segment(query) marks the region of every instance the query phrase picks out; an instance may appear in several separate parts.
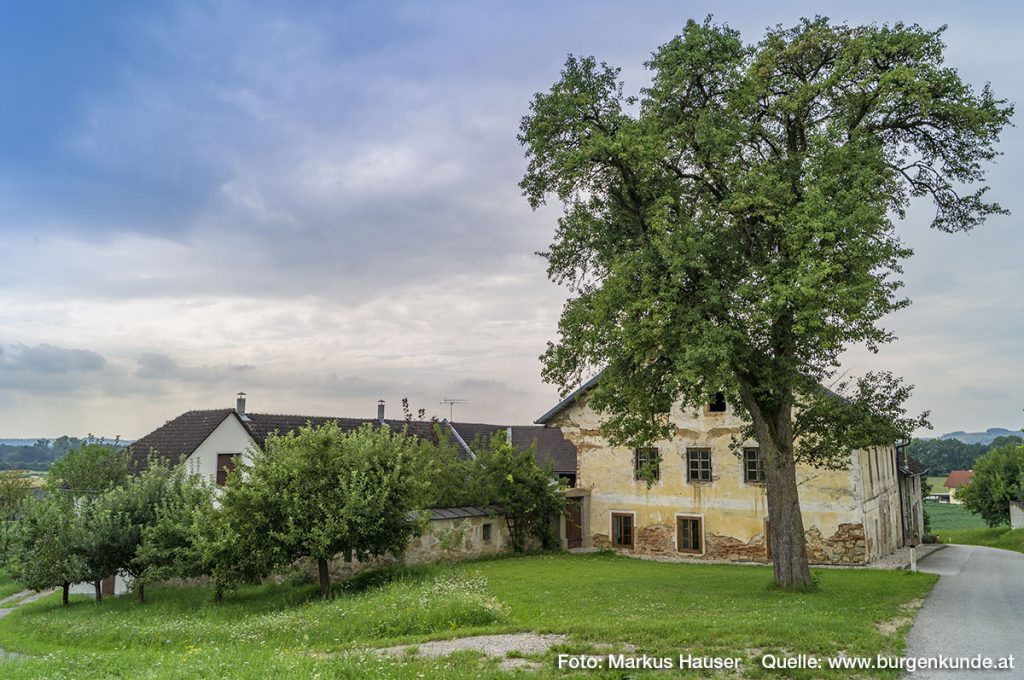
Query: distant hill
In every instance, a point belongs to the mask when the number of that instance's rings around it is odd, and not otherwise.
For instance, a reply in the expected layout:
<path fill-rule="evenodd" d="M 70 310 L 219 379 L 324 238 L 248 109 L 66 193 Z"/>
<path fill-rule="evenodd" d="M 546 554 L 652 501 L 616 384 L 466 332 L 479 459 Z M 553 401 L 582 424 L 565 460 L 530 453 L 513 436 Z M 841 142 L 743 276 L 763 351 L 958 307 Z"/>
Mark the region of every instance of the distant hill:
<path fill-rule="evenodd" d="M 968 444 L 980 444 L 987 445 L 997 438 L 1003 436 L 1016 436 L 1020 437 L 1024 436 L 1021 430 L 1012 430 L 1004 428 L 990 428 L 983 432 L 972 432 L 956 431 L 941 435 L 939 439 L 944 440 L 955 439 Z"/>

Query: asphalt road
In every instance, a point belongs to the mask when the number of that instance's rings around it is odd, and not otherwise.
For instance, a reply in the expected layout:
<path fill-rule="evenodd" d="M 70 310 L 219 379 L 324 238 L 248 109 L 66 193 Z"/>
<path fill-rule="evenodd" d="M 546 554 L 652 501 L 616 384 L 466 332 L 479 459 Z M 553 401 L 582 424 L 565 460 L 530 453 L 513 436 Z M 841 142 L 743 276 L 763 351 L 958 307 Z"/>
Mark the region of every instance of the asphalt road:
<path fill-rule="evenodd" d="M 908 640 L 906 657 L 988 657 L 994 659 L 1013 655 L 1014 670 L 921 670 L 905 676 L 917 680 L 948 679 L 1024 678 L 1024 554 L 985 547 L 952 545 L 929 555 L 919 562 L 919 570 L 940 575 L 940 579 L 918 613 Z"/>

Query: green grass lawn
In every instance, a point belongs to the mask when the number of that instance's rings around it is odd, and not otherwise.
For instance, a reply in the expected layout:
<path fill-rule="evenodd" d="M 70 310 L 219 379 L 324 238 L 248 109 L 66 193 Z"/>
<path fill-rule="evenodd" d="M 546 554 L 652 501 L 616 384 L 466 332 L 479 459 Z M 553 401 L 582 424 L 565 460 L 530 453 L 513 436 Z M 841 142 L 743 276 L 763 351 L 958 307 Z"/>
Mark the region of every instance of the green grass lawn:
<path fill-rule="evenodd" d="M 913 614 L 911 603 L 925 596 L 936 579 L 931 574 L 851 569 L 816 569 L 817 592 L 790 594 L 773 589 L 769 567 L 657 563 L 604 554 L 579 555 L 553 554 L 467 563 L 458 567 L 462 585 L 452 585 L 443 567 L 428 567 L 365 578 L 327 603 L 314 599 L 315 586 L 281 584 L 245 589 L 214 606 L 209 589 L 147 588 L 150 604 L 139 605 L 126 596 L 97 605 L 80 596 L 64 609 L 55 595 L 18 610 L 0 622 L 0 647 L 34 657 L 0 665 L 3 678 L 42 677 L 143 678 L 298 677 L 468 678 L 504 676 L 496 661 L 467 651 L 442 659 L 380 659 L 370 648 L 487 633 L 531 631 L 569 634 L 571 642 L 538 658 L 553 675 L 556 652 L 598 652 L 598 645 L 635 645 L 638 654 L 739 656 L 747 658 L 744 677 L 767 677 L 756 661 L 766 652 L 829 655 L 843 651 L 851 655 L 900 654 Z M 792 672 L 788 677 L 821 677 L 821 670 Z M 579 673 L 591 678 L 622 676 L 608 671 Z M 672 677 L 673 673 L 651 671 L 649 677 Z"/>
<path fill-rule="evenodd" d="M 23 590 L 21 586 L 17 584 L 2 570 L 0 570 L 0 599 L 19 592 Z"/>
<path fill-rule="evenodd" d="M 959 504 L 931 503 L 924 503 L 924 511 L 929 517 L 931 533 L 941 534 L 949 530 L 972 529 L 983 528 L 987 526 L 984 520 Z"/>
<path fill-rule="evenodd" d="M 1015 551 L 1024 552 L 1024 529 L 1011 530 L 1009 526 L 1003 526 L 994 528 L 983 528 L 948 530 L 938 532 L 939 540 L 944 543 L 952 543 L 987 546 Z"/>
<path fill-rule="evenodd" d="M 949 476 L 930 476 L 926 478 L 929 483 L 933 493 L 947 493 L 948 489 L 943 486 L 948 477 Z"/>

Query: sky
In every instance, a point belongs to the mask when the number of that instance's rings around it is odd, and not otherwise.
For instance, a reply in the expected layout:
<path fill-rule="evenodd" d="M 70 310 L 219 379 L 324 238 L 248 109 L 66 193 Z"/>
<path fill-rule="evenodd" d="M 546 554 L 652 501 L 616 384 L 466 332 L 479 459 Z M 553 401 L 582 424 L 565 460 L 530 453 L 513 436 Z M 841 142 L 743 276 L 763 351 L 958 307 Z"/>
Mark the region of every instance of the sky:
<path fill-rule="evenodd" d="M 532 95 L 552 85 L 568 53 L 591 55 L 620 67 L 629 92 L 647 84 L 643 62 L 686 23 L 711 13 L 756 42 L 767 27 L 819 13 L 849 23 L 907 21 L 932 29 L 946 23 L 947 61 L 977 88 L 990 81 L 998 96 L 1024 103 L 1024 42 L 1018 37 L 1023 11 L 1016 3 L 638 2 L 587 2 L 3 2 L 0 8 L 0 438 L 95 434 L 135 439 L 188 409 L 233 407 L 235 392 L 246 391 L 249 411 L 371 417 L 385 398 L 389 416 L 399 417 L 401 397 L 430 414 L 447 417 L 446 397 L 468 400 L 454 407 L 456 420 L 517 424 L 531 422 L 558 401 L 558 389 L 541 381 L 539 356 L 554 333 L 567 292 L 547 280 L 539 252 L 551 242 L 559 207 L 531 211 L 517 186 L 526 164 L 515 134 Z M 885 320 L 900 338 L 876 355 L 853 348 L 843 361 L 850 372 L 891 369 L 918 386 L 909 408 L 931 411 L 936 432 L 1024 426 L 1024 292 L 1021 178 L 1024 174 L 1024 133 L 1013 127 L 1003 134 L 998 162 L 989 167 L 990 195 L 1012 211 L 963 236 L 929 231 L 929 206 L 917 205 L 898 228 L 915 253 L 903 276 L 913 305 Z"/>

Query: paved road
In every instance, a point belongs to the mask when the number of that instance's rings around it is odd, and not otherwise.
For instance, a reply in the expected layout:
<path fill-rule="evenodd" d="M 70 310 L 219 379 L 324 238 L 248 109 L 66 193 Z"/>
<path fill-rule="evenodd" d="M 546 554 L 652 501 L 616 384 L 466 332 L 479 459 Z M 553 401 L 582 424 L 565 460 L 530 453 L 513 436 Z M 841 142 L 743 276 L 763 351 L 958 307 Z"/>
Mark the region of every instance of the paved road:
<path fill-rule="evenodd" d="M 934 680 L 952 678 L 966 680 L 1024 678 L 1024 554 L 985 547 L 952 545 L 928 556 L 919 562 L 919 570 L 940 575 L 940 579 L 919 612 L 908 640 L 906 657 L 977 656 L 996 658 L 1013 655 L 1015 669 L 1007 671 L 965 670 L 920 671 L 906 676 L 915 680 Z"/>

